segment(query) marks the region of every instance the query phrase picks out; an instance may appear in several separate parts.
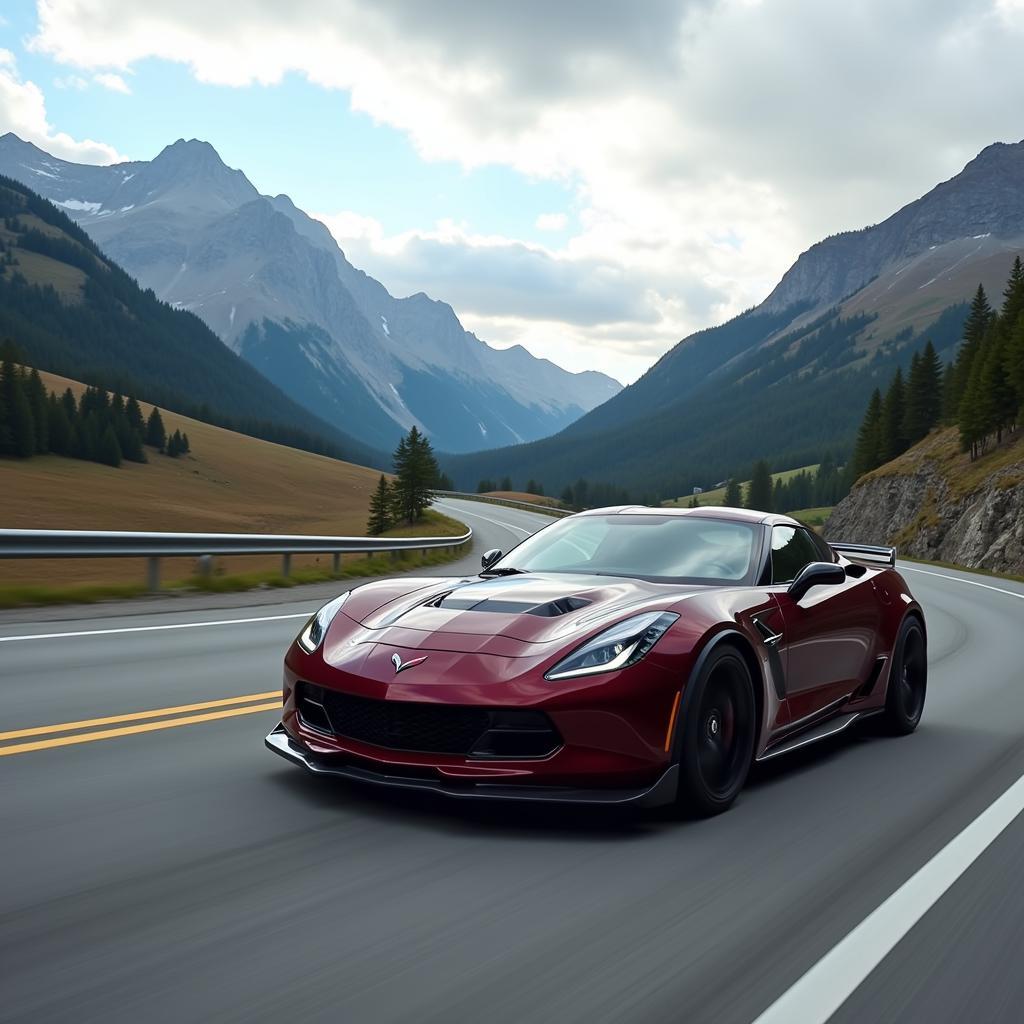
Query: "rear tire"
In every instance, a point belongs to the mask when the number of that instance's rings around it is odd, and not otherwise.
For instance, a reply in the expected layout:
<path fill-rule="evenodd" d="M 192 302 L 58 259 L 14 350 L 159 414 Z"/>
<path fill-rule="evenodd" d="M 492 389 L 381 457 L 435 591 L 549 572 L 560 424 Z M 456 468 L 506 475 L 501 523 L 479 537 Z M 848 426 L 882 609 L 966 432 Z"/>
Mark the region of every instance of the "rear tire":
<path fill-rule="evenodd" d="M 883 719 L 884 729 L 892 735 L 907 735 L 915 731 L 920 721 L 924 706 L 927 688 L 927 654 L 924 630 L 919 620 L 911 616 L 904 620 L 895 645 Z"/>
<path fill-rule="evenodd" d="M 700 816 L 712 816 L 729 808 L 744 785 L 753 757 L 756 732 L 756 709 L 751 674 L 743 657 L 732 647 L 723 645 L 712 652 L 691 685 L 681 717 L 679 743 L 680 788 L 679 801 L 681 807 Z"/>

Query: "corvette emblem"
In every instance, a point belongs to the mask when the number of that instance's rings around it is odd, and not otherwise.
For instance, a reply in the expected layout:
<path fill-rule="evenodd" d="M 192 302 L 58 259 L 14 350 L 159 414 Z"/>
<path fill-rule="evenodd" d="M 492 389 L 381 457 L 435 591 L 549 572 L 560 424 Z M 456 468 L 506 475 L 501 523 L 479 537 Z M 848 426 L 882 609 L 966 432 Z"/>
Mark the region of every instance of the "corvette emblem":
<path fill-rule="evenodd" d="M 396 674 L 420 664 L 426 660 L 426 656 L 420 657 L 403 663 L 399 653 L 394 653 L 391 658 Z"/>

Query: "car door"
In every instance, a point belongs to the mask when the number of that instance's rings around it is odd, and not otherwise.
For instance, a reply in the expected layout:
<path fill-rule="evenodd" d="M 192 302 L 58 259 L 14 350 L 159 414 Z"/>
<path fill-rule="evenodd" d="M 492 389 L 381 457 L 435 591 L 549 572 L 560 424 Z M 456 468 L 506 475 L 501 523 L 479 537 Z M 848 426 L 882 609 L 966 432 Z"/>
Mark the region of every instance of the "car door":
<path fill-rule="evenodd" d="M 784 664 L 787 700 L 791 723 L 812 716 L 849 696 L 869 676 L 880 614 L 868 573 L 861 577 L 848 576 L 843 584 L 815 586 L 796 602 L 787 592 L 788 586 L 804 566 L 813 561 L 834 561 L 835 557 L 824 542 L 804 528 L 778 525 L 772 528 L 771 560 L 772 583 L 783 617 L 783 633 L 778 645 Z"/>

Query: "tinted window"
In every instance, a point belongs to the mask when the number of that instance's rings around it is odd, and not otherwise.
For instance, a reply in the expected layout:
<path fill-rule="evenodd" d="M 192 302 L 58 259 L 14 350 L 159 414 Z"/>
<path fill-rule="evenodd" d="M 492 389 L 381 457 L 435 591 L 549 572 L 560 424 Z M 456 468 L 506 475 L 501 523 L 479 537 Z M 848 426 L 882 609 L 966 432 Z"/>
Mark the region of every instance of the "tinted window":
<path fill-rule="evenodd" d="M 535 572 L 575 572 L 655 579 L 726 583 L 743 581 L 751 570 L 756 534 L 750 524 L 692 516 L 675 516 L 651 514 L 615 514 L 573 517 L 546 528 L 524 541 L 497 563 L 497 568 L 508 566 Z"/>
<path fill-rule="evenodd" d="M 805 530 L 789 527 L 776 527 L 772 529 L 772 583 L 790 583 L 805 565 L 820 560 L 817 548 Z"/>
<path fill-rule="evenodd" d="M 835 555 L 828 543 L 818 534 L 812 530 L 808 530 L 808 535 L 817 549 L 818 553 L 817 561 L 835 562 Z"/>

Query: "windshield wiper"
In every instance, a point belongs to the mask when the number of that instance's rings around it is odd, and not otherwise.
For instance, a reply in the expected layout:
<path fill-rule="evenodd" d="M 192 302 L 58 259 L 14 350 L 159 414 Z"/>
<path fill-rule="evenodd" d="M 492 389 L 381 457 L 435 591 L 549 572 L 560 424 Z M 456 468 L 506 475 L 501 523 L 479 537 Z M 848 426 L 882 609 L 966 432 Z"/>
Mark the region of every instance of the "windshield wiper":
<path fill-rule="evenodd" d="M 479 574 L 482 576 L 509 576 L 528 573 L 530 571 L 510 566 L 484 570 Z"/>

